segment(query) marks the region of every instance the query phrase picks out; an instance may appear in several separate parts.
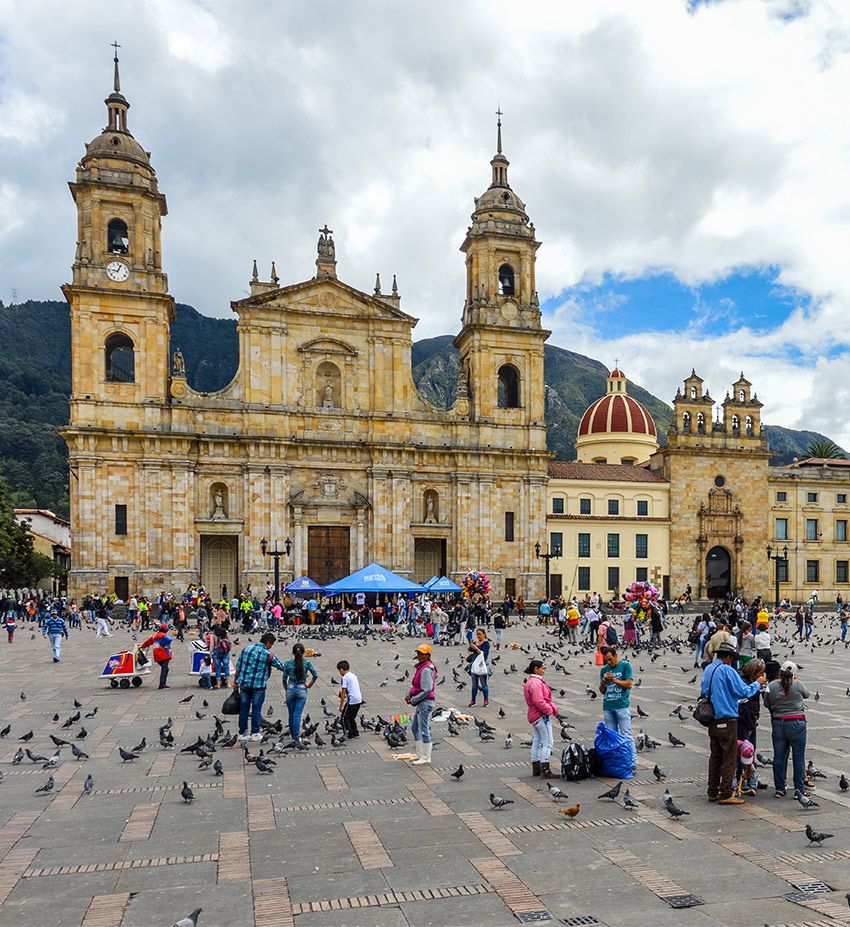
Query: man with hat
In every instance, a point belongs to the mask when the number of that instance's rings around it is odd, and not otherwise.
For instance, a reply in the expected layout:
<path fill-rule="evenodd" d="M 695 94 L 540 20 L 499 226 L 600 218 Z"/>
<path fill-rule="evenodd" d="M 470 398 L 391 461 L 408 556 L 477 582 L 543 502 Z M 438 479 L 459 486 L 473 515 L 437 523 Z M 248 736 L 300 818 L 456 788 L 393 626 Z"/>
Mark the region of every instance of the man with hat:
<path fill-rule="evenodd" d="M 429 644 L 421 644 L 416 648 L 415 655 L 417 663 L 409 693 L 406 697 L 405 702 L 416 708 L 411 728 L 415 745 L 416 757 L 413 761 L 414 765 L 431 764 L 432 745 L 430 730 L 430 718 L 435 706 L 436 668 L 431 660 L 432 648 Z"/>
<path fill-rule="evenodd" d="M 707 792 L 709 801 L 725 805 L 736 805 L 744 803 L 744 799 L 733 794 L 732 785 L 736 770 L 738 745 L 737 736 L 738 702 L 742 699 L 748 699 L 759 692 L 766 679 L 763 673 L 752 684 L 746 685 L 731 663 L 738 657 L 733 644 L 723 640 L 716 649 L 716 657 L 703 674 L 700 694 L 711 702 L 714 712 L 713 720 L 709 724 L 710 751 Z"/>

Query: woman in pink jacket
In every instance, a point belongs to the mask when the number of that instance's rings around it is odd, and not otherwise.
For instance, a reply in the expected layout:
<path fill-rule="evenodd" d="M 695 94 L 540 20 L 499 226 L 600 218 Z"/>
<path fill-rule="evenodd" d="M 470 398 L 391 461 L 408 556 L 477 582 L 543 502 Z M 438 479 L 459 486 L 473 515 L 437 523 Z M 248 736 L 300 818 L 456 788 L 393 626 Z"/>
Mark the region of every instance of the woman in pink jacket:
<path fill-rule="evenodd" d="M 551 778 L 550 759 L 553 746 L 552 717 L 559 714 L 552 700 L 552 690 L 544 680 L 545 667 L 541 660 L 532 660 L 525 672 L 528 677 L 524 686 L 524 695 L 528 710 L 528 720 L 533 729 L 531 750 L 532 774 L 546 779 Z"/>

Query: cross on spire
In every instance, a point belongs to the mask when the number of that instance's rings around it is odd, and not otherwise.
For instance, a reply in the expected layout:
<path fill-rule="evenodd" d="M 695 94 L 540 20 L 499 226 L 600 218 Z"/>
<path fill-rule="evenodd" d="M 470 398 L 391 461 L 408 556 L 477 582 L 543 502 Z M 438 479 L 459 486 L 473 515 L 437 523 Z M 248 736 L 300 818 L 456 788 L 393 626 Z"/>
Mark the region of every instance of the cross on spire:
<path fill-rule="evenodd" d="M 120 90 L 119 66 L 118 49 L 121 47 L 117 40 L 110 44 L 114 51 L 114 92 L 119 94 Z"/>
<path fill-rule="evenodd" d="M 331 231 L 328 227 L 326 222 L 325 226 L 319 230 L 326 238 L 329 235 L 333 234 L 332 229 Z"/>
<path fill-rule="evenodd" d="M 497 114 L 497 153 L 501 154 L 502 152 L 501 120 L 501 116 L 503 113 L 500 108 L 500 103 L 497 107 L 496 116 Z"/>

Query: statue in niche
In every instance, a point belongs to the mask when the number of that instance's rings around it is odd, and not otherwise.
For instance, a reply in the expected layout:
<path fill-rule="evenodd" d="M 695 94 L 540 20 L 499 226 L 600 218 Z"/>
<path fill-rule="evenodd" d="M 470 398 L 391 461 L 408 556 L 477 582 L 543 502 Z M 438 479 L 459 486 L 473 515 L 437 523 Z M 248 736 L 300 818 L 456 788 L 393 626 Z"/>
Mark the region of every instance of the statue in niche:
<path fill-rule="evenodd" d="M 172 376 L 179 377 L 186 377 L 185 360 L 181 350 L 179 348 L 172 354 Z"/>
<path fill-rule="evenodd" d="M 223 493 L 220 487 L 216 487 L 213 496 L 213 511 L 211 516 L 213 520 L 225 520 L 227 517 L 224 507 L 224 498 Z"/>
<path fill-rule="evenodd" d="M 330 377 L 326 377 L 323 392 L 322 408 L 335 408 L 334 397 L 334 389 Z"/>
<path fill-rule="evenodd" d="M 437 500 L 436 493 L 432 491 L 425 492 L 425 501 L 424 524 L 436 524 L 438 520 L 436 508 L 436 502 Z"/>

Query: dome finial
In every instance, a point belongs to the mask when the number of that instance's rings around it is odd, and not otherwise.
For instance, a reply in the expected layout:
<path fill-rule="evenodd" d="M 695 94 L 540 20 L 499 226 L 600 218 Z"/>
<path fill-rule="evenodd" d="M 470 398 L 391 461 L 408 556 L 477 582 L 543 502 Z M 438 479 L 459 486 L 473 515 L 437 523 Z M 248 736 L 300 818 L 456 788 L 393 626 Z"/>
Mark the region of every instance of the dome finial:
<path fill-rule="evenodd" d="M 117 40 L 110 44 L 114 51 L 114 93 L 120 93 L 120 85 L 119 66 L 118 49 L 121 47 Z"/>
<path fill-rule="evenodd" d="M 502 112 L 499 104 L 496 111 L 497 119 L 497 153 L 501 154 L 502 152 L 501 118 Z"/>

